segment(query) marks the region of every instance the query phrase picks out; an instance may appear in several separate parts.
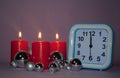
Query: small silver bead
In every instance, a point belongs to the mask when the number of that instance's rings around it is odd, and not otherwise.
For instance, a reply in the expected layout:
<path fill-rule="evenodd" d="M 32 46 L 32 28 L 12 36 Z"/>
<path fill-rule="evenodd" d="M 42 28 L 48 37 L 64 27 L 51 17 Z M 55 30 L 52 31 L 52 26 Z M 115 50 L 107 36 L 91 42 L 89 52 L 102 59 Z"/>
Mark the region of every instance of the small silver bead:
<path fill-rule="evenodd" d="M 43 64 L 39 63 L 35 65 L 35 71 L 38 72 L 43 72 L 44 68 Z"/>
<path fill-rule="evenodd" d="M 17 68 L 17 62 L 16 61 L 12 61 L 11 64 L 11 65 L 13 68 Z"/>
<path fill-rule="evenodd" d="M 32 62 L 28 62 L 26 65 L 26 70 L 29 71 L 33 71 L 35 67 L 34 63 Z"/>
<path fill-rule="evenodd" d="M 56 72 L 60 69 L 58 63 L 54 61 L 50 63 L 49 68 L 49 72 L 52 74 Z"/>

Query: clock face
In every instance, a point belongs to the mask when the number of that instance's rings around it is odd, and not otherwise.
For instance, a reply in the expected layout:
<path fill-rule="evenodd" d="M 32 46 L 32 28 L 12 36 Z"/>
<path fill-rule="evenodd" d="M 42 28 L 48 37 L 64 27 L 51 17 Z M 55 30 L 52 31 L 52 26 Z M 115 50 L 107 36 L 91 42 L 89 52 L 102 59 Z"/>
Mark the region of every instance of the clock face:
<path fill-rule="evenodd" d="M 110 27 L 104 24 L 84 24 L 86 25 L 82 24 L 83 25 L 79 24 L 77 26 L 73 27 L 72 28 L 70 32 L 69 48 L 68 57 L 69 60 L 73 58 L 79 58 L 82 63 L 83 67 L 85 68 L 102 69 L 108 68 L 111 62 L 112 56 L 112 31 Z"/>
<path fill-rule="evenodd" d="M 76 29 L 75 36 L 75 40 L 74 47 L 75 45 L 74 52 L 75 50 L 74 57 L 79 58 L 82 62 L 82 63 L 86 64 L 84 63 L 100 64 L 104 64 L 106 62 L 107 52 L 106 53 L 107 49 L 108 48 L 106 48 L 108 44 L 107 45 L 108 41 L 107 43 L 108 39 L 108 32 L 106 30 L 102 29 L 78 29 L 77 31 Z"/>

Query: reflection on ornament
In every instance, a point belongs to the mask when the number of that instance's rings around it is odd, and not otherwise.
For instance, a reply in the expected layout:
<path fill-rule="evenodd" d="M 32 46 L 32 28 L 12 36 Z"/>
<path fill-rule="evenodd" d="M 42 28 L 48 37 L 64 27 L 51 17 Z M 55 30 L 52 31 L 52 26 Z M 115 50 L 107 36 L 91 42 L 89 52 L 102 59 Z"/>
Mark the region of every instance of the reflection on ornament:
<path fill-rule="evenodd" d="M 27 62 L 26 66 L 26 70 L 29 71 L 33 71 L 35 67 L 34 63 L 32 62 Z"/>
<path fill-rule="evenodd" d="M 37 64 L 35 64 L 35 71 L 38 72 L 43 72 L 44 68 L 43 64 L 39 63 Z"/>

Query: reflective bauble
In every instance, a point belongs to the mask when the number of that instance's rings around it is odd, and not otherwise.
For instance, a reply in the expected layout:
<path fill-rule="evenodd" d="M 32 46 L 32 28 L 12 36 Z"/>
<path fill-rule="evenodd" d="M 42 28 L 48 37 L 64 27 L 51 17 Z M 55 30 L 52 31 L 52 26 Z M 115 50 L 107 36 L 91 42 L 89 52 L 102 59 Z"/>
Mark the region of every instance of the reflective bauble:
<path fill-rule="evenodd" d="M 27 62 L 26 66 L 26 70 L 29 71 L 33 71 L 35 68 L 35 66 L 33 62 Z"/>
<path fill-rule="evenodd" d="M 15 60 L 27 60 L 28 58 L 27 53 L 25 52 L 18 52 L 15 57 Z"/>
<path fill-rule="evenodd" d="M 64 59 L 63 64 L 64 68 L 69 70 L 69 63 L 65 60 Z"/>
<path fill-rule="evenodd" d="M 25 52 L 19 52 L 15 55 L 14 59 L 17 63 L 18 67 L 20 67 L 20 68 L 25 66 L 25 65 L 28 61 L 28 54 Z"/>
<path fill-rule="evenodd" d="M 49 68 L 49 72 L 52 74 L 59 70 L 59 66 L 58 63 L 53 61 L 53 62 L 50 63 Z"/>
<path fill-rule="evenodd" d="M 82 64 L 80 60 L 77 58 L 75 58 L 70 61 L 71 66 L 71 70 L 74 71 L 78 71 L 82 68 Z"/>
<path fill-rule="evenodd" d="M 52 52 L 51 57 L 51 59 L 56 60 L 63 60 L 64 58 L 62 54 L 63 53 L 57 52 Z"/>
<path fill-rule="evenodd" d="M 70 64 L 65 68 L 70 71 L 71 71 L 71 65 Z"/>
<path fill-rule="evenodd" d="M 64 67 L 64 63 L 65 62 L 61 61 L 58 63 L 59 67 L 59 68 L 63 69 Z"/>
<path fill-rule="evenodd" d="M 13 68 L 17 68 L 17 62 L 16 61 L 12 61 L 11 64 L 11 65 Z"/>
<path fill-rule="evenodd" d="M 38 72 L 43 72 L 44 68 L 43 64 L 39 63 L 37 64 L 35 64 L 35 71 Z"/>
<path fill-rule="evenodd" d="M 72 65 L 81 65 L 81 61 L 77 58 L 72 59 L 70 62 Z"/>

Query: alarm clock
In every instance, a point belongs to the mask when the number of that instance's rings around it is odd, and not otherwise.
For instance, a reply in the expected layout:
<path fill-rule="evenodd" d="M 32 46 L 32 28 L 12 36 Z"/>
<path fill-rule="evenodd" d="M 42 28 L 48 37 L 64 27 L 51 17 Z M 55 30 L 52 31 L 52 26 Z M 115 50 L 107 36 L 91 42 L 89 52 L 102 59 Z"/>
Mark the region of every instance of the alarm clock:
<path fill-rule="evenodd" d="M 69 61 L 74 58 L 78 58 L 81 61 L 82 65 L 83 68 L 96 69 L 103 70 L 109 68 L 112 62 L 112 53 L 113 37 L 113 31 L 111 27 L 109 25 L 105 24 L 76 24 L 70 29 L 69 38 L 68 55 L 68 61 Z"/>

